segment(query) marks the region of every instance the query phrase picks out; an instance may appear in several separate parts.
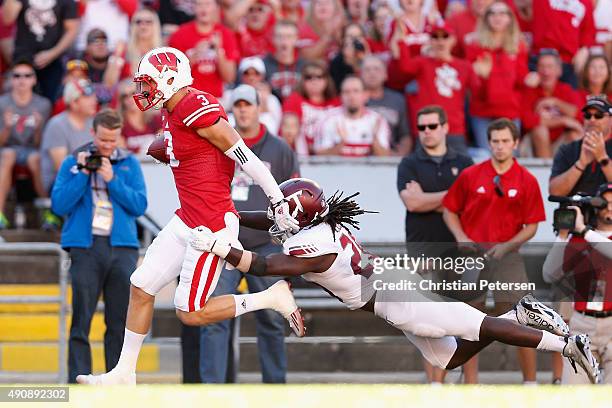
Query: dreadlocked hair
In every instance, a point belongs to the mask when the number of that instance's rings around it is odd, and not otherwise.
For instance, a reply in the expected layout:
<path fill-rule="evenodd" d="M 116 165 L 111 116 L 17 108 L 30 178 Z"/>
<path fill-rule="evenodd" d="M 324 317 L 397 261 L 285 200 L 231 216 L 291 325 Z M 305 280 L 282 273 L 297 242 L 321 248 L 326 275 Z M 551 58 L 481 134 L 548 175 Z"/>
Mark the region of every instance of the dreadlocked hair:
<path fill-rule="evenodd" d="M 357 216 L 367 213 L 377 213 L 377 211 L 369 211 L 361 209 L 357 203 L 353 198 L 361 193 L 358 192 L 343 198 L 343 193 L 338 190 L 327 200 L 328 208 L 329 208 L 328 213 L 324 217 L 318 218 L 311 224 L 314 226 L 324 223 L 328 223 L 331 227 L 333 236 L 335 241 L 335 231 L 338 226 L 346 227 L 350 225 L 352 227 L 358 230 L 360 229 L 358 220 L 353 219 Z"/>

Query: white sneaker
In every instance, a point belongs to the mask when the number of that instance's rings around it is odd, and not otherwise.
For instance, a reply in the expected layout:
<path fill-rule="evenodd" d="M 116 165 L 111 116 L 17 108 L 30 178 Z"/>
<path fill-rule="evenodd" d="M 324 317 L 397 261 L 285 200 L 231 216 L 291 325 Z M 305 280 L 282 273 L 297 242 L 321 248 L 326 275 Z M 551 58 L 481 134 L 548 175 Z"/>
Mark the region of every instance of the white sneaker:
<path fill-rule="evenodd" d="M 98 375 L 78 375 L 76 378 L 77 383 L 85 385 L 103 386 L 106 385 L 136 385 L 136 377 L 135 373 L 128 374 L 113 370 L 109 372 L 104 374 Z"/>
<path fill-rule="evenodd" d="M 284 280 L 280 280 L 267 289 L 272 292 L 276 303 L 273 307 L 274 310 L 282 314 L 288 321 L 291 328 L 297 337 L 305 337 L 305 329 L 301 312 L 298 308 L 290 288 L 289 283 Z"/>
<path fill-rule="evenodd" d="M 563 350 L 563 356 L 568 358 L 576 373 L 578 372 L 576 368 L 576 363 L 582 367 L 586 373 L 592 384 L 599 384 L 602 380 L 598 362 L 593 355 L 590 349 L 591 340 L 588 335 L 583 334 L 579 334 L 566 338 L 567 343 Z"/>
<path fill-rule="evenodd" d="M 538 329 L 547 331 L 560 336 L 565 336 L 569 335 L 569 326 L 557 312 L 545 305 L 530 294 L 528 294 L 519 301 L 515 307 L 517 319 L 520 324 Z"/>

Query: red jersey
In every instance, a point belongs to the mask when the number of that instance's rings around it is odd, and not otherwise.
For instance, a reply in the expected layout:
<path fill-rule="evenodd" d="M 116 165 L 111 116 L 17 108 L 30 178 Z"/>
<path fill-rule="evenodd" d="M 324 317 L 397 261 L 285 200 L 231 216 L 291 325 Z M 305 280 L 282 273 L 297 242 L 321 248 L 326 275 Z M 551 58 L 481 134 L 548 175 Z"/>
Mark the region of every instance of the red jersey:
<path fill-rule="evenodd" d="M 400 62 L 402 70 L 411 79 L 416 79 L 418 83 L 418 92 L 410 103 L 412 112 L 412 123 L 416 125 L 416 111 L 427 105 L 439 105 L 444 108 L 448 115 L 449 134 L 456 135 L 466 135 L 464 107 L 467 89 L 471 90 L 478 93 L 479 81 L 470 63 L 462 59 L 454 58 L 448 62 L 424 56 L 410 57 L 406 47 L 400 46 L 401 56 Z"/>
<path fill-rule="evenodd" d="M 558 50 L 563 62 L 570 63 L 579 48 L 586 46 L 591 46 L 595 44 L 595 29 L 593 16 L 594 10 L 592 0 L 533 0 L 533 19 L 532 23 L 533 43 L 533 53 L 537 54 L 541 48 L 553 48 Z"/>
<path fill-rule="evenodd" d="M 198 89 L 205 89 L 213 95 L 217 97 L 221 97 L 223 93 L 223 82 L 218 69 L 218 50 L 213 49 L 212 37 L 217 34 L 221 36 L 221 46 L 225 53 L 226 58 L 237 62 L 240 58 L 240 52 L 237 44 L 235 35 L 232 31 L 220 24 L 216 24 L 213 29 L 209 33 L 203 34 L 198 31 L 196 23 L 193 21 L 181 25 L 177 31 L 169 38 L 169 46 L 176 48 L 184 52 L 190 60 L 194 82 L 193 86 Z"/>
<path fill-rule="evenodd" d="M 573 236 L 570 241 L 564 252 L 562 268 L 564 272 L 573 272 L 575 288 L 574 298 L 575 302 L 574 306 L 575 310 L 580 311 L 592 310 L 592 308 L 587 306 L 593 294 L 596 282 L 601 281 L 605 282 L 604 287 L 602 311 L 612 311 L 612 264 L 608 258 L 596 250 L 583 237 Z M 607 238 L 612 240 L 612 235 Z"/>
<path fill-rule="evenodd" d="M 473 62 L 487 54 L 491 55 L 493 63 L 488 79 L 480 78 L 482 88 L 471 96 L 470 110 L 472 115 L 480 117 L 505 117 L 513 119 L 519 119 L 521 111 L 521 101 L 524 79 L 528 72 L 527 61 L 527 50 L 525 45 L 521 43 L 517 54 L 508 54 L 502 49 L 492 50 L 483 48 L 476 41 L 472 42 L 469 35 L 465 47 L 467 61 Z"/>
<path fill-rule="evenodd" d="M 190 87 L 187 95 L 180 100 L 171 113 L 164 114 L 164 135 L 168 145 L 167 151 L 173 173 L 181 207 L 175 213 L 191 229 L 203 224 L 215 232 L 225 227 L 224 216 L 227 212 L 236 212 L 231 196 L 231 183 L 234 173 L 234 161 L 207 140 L 197 135 L 197 129 L 213 126 L 220 118 L 227 120 L 226 113 L 215 97 L 207 93 Z"/>
<path fill-rule="evenodd" d="M 537 179 L 515 160 L 511 168 L 500 176 L 503 193 L 503 197 L 499 196 L 495 190 L 494 178 L 497 174 L 490 159 L 484 162 L 469 167 L 462 171 L 443 199 L 443 206 L 450 211 L 459 215 L 462 227 L 465 233 L 471 240 L 481 243 L 497 243 L 506 242 L 516 235 L 527 224 L 537 223 L 545 220 L 545 215 L 542 197 Z"/>
<path fill-rule="evenodd" d="M 533 88 L 525 88 L 522 93 L 522 106 L 521 121 L 524 132 L 527 132 L 540 124 L 540 116 L 535 111 L 536 106 L 540 100 L 546 97 L 555 97 L 561 100 L 572 104 L 579 108 L 583 106 L 584 102 L 580 98 L 578 93 L 569 85 L 559 81 L 551 94 L 547 94 L 541 87 Z M 561 127 L 550 129 L 550 138 L 551 142 L 557 141 L 565 129 Z M 550 113 L 554 116 L 562 116 L 561 112 L 554 111 Z M 579 120 L 579 109 L 576 116 Z"/>

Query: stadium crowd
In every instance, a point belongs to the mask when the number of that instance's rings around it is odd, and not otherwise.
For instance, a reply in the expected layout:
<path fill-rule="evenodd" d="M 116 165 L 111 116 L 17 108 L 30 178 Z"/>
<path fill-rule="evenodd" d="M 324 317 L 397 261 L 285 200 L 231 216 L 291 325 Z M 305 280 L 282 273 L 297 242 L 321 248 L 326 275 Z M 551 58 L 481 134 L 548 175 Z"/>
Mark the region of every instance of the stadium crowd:
<path fill-rule="evenodd" d="M 4 0 L 0 22 L 1 67 L 6 103 L 1 105 L 3 163 L 0 190 L 0 229 L 9 226 L 2 209 L 14 172 L 31 173 L 38 196 L 46 197 L 63 157 L 76 146 L 70 143 L 67 150 L 54 148 L 60 142 L 55 117 L 64 113 L 75 133 L 89 133 L 94 107 L 84 108 L 79 98 L 88 96 L 90 85 L 72 91 L 79 79 L 89 80 L 97 101 L 96 110 L 107 107 L 120 109 L 126 118 L 121 143 L 135 153 L 142 153 L 161 126 L 158 115 L 141 114 L 129 100 L 133 88 L 130 80 L 140 58 L 151 48 L 166 44 L 184 51 L 192 63 L 195 86 L 222 98 L 229 112 L 232 88 L 243 83 L 257 87 L 261 101 L 262 121 L 271 132 L 283 137 L 299 155 L 383 156 L 408 154 L 417 142 L 416 112 L 427 105 L 439 105 L 447 111 L 449 124 L 448 144 L 473 157 L 488 157 L 486 127 L 492 120 L 504 116 L 514 121 L 521 133 L 519 156 L 551 158 L 560 145 L 582 137 L 581 108 L 590 94 L 612 96 L 610 61 L 612 54 L 612 3 L 604 0 L 326 0 L 56 0 Z M 53 227 L 59 220 L 47 212 L 44 226 Z"/>
<path fill-rule="evenodd" d="M 282 137 L 298 156 L 332 155 L 350 157 L 404 155 L 415 166 L 458 166 L 462 171 L 476 159 L 488 158 L 491 142 L 490 125 L 500 118 L 509 119 L 504 128 L 513 131 L 509 157 L 555 158 L 550 192 L 563 196 L 576 189 L 591 162 L 584 159 L 581 144 L 585 123 L 600 109 L 582 111 L 592 96 L 612 101 L 612 1 L 606 0 L 123 0 L 3 0 L 0 22 L 0 77 L 3 93 L 0 97 L 0 230 L 11 226 L 3 207 L 16 175 L 28 173 L 38 198 L 49 198 L 63 161 L 77 148 L 91 141 L 95 114 L 105 108 L 117 109 L 124 119 L 118 145 L 141 157 L 162 126 L 157 112 L 141 112 L 130 98 L 135 91 L 131 78 L 142 56 L 151 49 L 165 44 L 183 51 L 190 59 L 195 87 L 219 97 L 229 114 L 235 104 L 234 88 L 246 83 L 257 90 L 261 122 L 274 135 Z M 424 183 L 413 175 L 398 179 L 398 191 L 408 210 L 407 227 L 408 240 L 425 240 L 409 224 L 430 221 L 417 218 L 419 213 L 436 213 L 441 237 L 473 239 L 459 236 L 442 214 L 444 208 L 457 211 L 466 203 L 441 202 L 459 174 L 454 172 L 452 180 L 432 180 L 424 194 Z M 535 380 L 534 356 L 523 356 L 525 382 Z M 62 221 L 49 208 L 44 215 L 43 228 L 57 229 Z M 600 169 L 590 187 L 593 193 L 607 179 Z M 544 217 L 539 213 L 520 224 L 538 223 Z M 505 242 L 514 236 L 508 234 L 488 241 Z M 605 153 L 605 141 L 591 140 Z M 444 139 L 452 153 L 437 145 Z M 432 143 L 434 131 L 441 133 Z"/>

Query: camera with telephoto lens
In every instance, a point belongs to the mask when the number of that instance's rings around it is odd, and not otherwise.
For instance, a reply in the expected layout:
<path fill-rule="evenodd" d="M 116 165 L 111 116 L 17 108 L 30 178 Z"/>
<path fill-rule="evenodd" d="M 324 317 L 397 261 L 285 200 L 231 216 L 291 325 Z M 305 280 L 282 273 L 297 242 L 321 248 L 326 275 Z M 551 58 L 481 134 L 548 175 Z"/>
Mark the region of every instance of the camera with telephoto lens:
<path fill-rule="evenodd" d="M 91 172 L 96 172 L 102 165 L 102 159 L 104 156 L 99 153 L 97 148 L 94 144 L 88 149 L 89 155 L 85 160 L 85 164 L 78 164 L 77 166 L 78 170 L 85 169 Z"/>
<path fill-rule="evenodd" d="M 579 193 L 570 197 L 560 196 L 549 196 L 547 201 L 559 203 L 561 205 L 554 211 L 553 222 L 553 227 L 555 231 L 566 230 L 574 231 L 576 220 L 576 211 L 567 207 L 574 206 L 579 208 L 583 215 L 585 225 L 595 226 L 591 223 L 595 218 L 595 212 L 599 209 L 605 208 L 607 204 L 606 200 L 601 197 L 594 196 L 590 196 Z"/>

